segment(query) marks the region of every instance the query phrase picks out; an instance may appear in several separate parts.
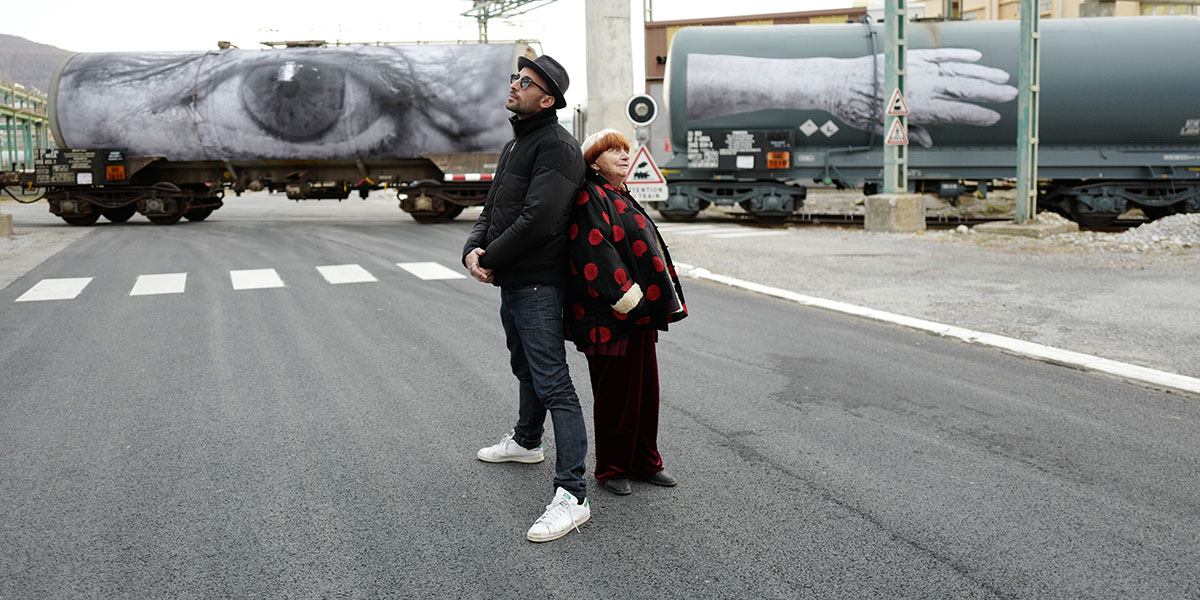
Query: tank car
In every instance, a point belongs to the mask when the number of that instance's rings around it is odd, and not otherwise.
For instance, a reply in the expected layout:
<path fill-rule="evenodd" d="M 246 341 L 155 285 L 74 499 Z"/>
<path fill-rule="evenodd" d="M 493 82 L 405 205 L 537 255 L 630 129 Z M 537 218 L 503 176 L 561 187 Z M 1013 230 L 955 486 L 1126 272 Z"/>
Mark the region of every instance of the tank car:
<path fill-rule="evenodd" d="M 812 179 L 876 191 L 882 181 L 884 104 L 891 91 L 883 89 L 883 25 L 864 23 L 686 28 L 675 34 L 668 57 L 666 92 L 674 157 L 665 165 L 671 196 L 660 207 L 665 216 L 687 219 L 711 203 L 739 203 L 758 218 L 783 218 L 800 207 L 805 190 L 793 182 Z M 1038 166 L 1040 207 L 1063 213 L 1086 225 L 1104 225 L 1136 206 L 1152 219 L 1176 212 L 1200 212 L 1200 65 L 1186 57 L 1200 55 L 1200 17 L 1136 17 L 1046 20 L 1041 23 L 1040 124 Z M 913 22 L 907 28 L 906 98 L 909 109 L 909 185 L 916 191 L 936 191 L 951 198 L 967 190 L 969 181 L 979 186 L 1016 177 L 1017 91 L 1020 34 L 1018 21 Z"/>
<path fill-rule="evenodd" d="M 510 136 L 503 96 L 518 55 L 536 56 L 527 44 L 425 44 L 417 45 L 302 47 L 256 50 L 229 48 L 205 52 L 89 53 L 71 56 L 53 76 L 49 97 L 50 124 L 60 150 L 47 152 L 37 164 L 36 185 L 46 187 L 51 211 L 73 224 L 88 225 L 102 216 L 120 222 L 139 212 L 158 223 L 171 224 L 183 217 L 201 221 L 222 204 L 223 192 L 266 189 L 283 192 L 293 199 L 344 199 L 356 191 L 365 198 L 370 190 L 390 188 L 401 194 L 401 206 L 423 222 L 452 218 L 466 206 L 482 202 L 499 153 Z"/>

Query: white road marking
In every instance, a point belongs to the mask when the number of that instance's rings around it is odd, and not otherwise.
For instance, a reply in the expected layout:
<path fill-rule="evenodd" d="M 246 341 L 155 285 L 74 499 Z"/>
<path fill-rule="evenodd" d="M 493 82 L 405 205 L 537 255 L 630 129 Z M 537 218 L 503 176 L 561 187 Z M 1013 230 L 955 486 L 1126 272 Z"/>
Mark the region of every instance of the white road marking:
<path fill-rule="evenodd" d="M 435 262 L 414 262 L 410 263 L 397 263 L 398 266 L 421 279 L 426 280 L 465 279 L 466 275 Z"/>
<path fill-rule="evenodd" d="M 1017 355 L 1088 371 L 1102 372 L 1162 389 L 1170 389 L 1200 394 L 1200 379 L 1067 350 L 1047 346 L 999 335 L 976 331 L 833 300 L 805 295 L 744 280 L 712 273 L 706 269 L 676 262 L 675 266 L 680 276 L 704 279 L 778 298 L 789 300 L 802 305 L 816 307 L 929 332 L 941 336 L 953 338 L 969 343 L 998 348 Z"/>
<path fill-rule="evenodd" d="M 695 224 L 688 224 L 688 225 L 668 227 L 662 226 L 657 227 L 661 233 L 669 233 L 673 235 L 696 235 L 727 231 L 737 231 L 743 229 L 739 227 L 723 227 L 715 225 Z"/>
<path fill-rule="evenodd" d="M 238 270 L 230 271 L 231 280 L 234 289 L 239 290 L 273 288 L 284 287 L 284 283 L 274 269 L 255 269 L 251 270 Z"/>
<path fill-rule="evenodd" d="M 139 275 L 129 295 L 134 296 L 183 293 L 185 290 L 187 273 L 169 273 L 165 274 L 155 274 Z"/>
<path fill-rule="evenodd" d="M 356 264 L 318 266 L 317 269 L 326 280 L 331 284 L 359 283 L 364 282 L 376 282 L 378 280 L 361 266 Z"/>
<path fill-rule="evenodd" d="M 713 235 L 710 237 L 725 239 L 753 237 L 766 237 L 773 236 L 788 235 L 789 231 L 768 231 L 758 230 L 756 231 L 745 231 L 733 233 L 724 233 Z"/>
<path fill-rule="evenodd" d="M 685 235 L 706 235 L 745 231 L 744 227 L 721 227 L 703 226 L 703 228 L 698 228 L 683 230 L 674 230 L 669 232 L 672 236 Z"/>
<path fill-rule="evenodd" d="M 14 301 L 18 302 L 41 301 L 54 300 L 73 299 L 77 297 L 93 278 L 72 278 L 44 279 Z"/>

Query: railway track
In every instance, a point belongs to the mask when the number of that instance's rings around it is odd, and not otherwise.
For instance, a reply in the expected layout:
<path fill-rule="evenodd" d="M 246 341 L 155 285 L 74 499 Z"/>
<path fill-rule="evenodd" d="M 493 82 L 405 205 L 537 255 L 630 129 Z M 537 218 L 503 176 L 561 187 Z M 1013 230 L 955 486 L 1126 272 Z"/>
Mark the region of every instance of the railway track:
<path fill-rule="evenodd" d="M 776 222 L 765 222 L 756 220 L 747 213 L 709 211 L 700 215 L 694 222 L 715 223 L 738 223 L 753 227 L 770 228 L 797 226 L 820 226 L 862 228 L 865 217 L 861 214 L 828 214 L 810 213 L 796 214 L 787 219 Z M 1008 221 L 1012 219 L 999 217 L 991 218 L 926 215 L 926 229 L 952 229 L 962 225 L 970 227 L 984 223 Z M 1100 227 L 1080 226 L 1080 231 L 1113 232 L 1121 232 L 1148 222 L 1142 219 L 1118 220 L 1116 224 Z M 670 222 L 665 219 L 660 219 L 664 222 Z"/>

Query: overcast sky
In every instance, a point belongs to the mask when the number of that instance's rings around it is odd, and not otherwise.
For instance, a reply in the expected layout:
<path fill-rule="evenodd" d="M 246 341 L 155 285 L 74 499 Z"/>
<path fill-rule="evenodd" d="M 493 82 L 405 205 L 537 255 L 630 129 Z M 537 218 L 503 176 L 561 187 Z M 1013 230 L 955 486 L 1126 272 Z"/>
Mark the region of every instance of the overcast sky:
<path fill-rule="evenodd" d="M 259 42 L 302 39 L 339 40 L 353 42 L 478 40 L 478 28 L 474 19 L 460 16 L 472 6 L 471 0 L 341 0 L 337 2 L 296 0 L 286 3 L 253 1 L 229 2 L 176 2 L 160 0 L 122 0 L 116 4 L 91 0 L 57 0 L 51 3 L 28 1 L 5 2 L 0 32 L 78 52 L 190 50 L 215 49 L 217 40 L 227 40 L 242 48 L 261 48 Z M 566 97 L 572 106 L 586 100 L 584 0 L 558 0 L 519 17 L 489 22 L 490 40 L 539 39 L 542 51 L 563 62 L 573 80 Z M 653 0 L 653 17 L 656 21 L 850 7 L 853 0 Z M 630 0 L 635 90 L 641 92 L 644 78 L 642 22 L 643 0 Z"/>

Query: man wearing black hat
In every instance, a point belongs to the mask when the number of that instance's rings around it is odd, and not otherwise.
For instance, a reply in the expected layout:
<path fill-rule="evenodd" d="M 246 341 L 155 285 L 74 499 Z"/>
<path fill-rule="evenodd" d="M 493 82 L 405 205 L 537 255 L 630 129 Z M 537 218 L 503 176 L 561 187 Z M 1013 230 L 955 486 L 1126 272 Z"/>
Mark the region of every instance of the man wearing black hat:
<path fill-rule="evenodd" d="M 512 431 L 496 444 L 479 450 L 476 457 L 485 462 L 537 463 L 543 461 L 542 437 L 547 410 L 551 414 L 556 448 L 555 497 L 526 534 L 529 541 L 544 542 L 560 538 L 591 518 L 584 479 L 587 442 L 583 414 L 567 367 L 562 313 L 568 267 L 567 228 L 575 194 L 583 182 L 585 168 L 578 141 L 558 123 L 556 109 L 564 108 L 569 79 L 563 67 L 548 55 L 536 59 L 518 58 L 519 73 L 511 75 L 507 108 L 515 115 L 510 119 L 515 137 L 504 147 L 483 209 L 463 249 L 463 262 L 474 279 L 500 287 L 500 312 L 513 372 L 520 382 L 519 417 Z"/>

